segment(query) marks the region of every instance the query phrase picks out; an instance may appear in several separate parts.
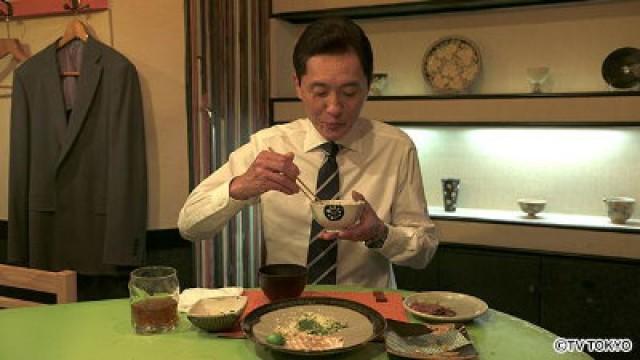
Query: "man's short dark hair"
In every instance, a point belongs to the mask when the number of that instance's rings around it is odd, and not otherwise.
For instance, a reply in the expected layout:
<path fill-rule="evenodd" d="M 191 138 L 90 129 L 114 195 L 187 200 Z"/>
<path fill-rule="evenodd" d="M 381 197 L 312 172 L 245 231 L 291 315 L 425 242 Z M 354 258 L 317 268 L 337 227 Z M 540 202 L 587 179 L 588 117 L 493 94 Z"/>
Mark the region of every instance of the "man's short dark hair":
<path fill-rule="evenodd" d="M 352 51 L 358 56 L 363 71 L 368 80 L 368 84 L 371 83 L 373 68 L 373 56 L 370 42 L 363 30 L 355 23 L 347 18 L 337 17 L 329 17 L 320 19 L 308 25 L 296 43 L 293 54 L 293 63 L 298 81 L 301 81 L 302 76 L 306 74 L 306 64 L 309 58 L 316 55 L 323 54 L 339 55 Z"/>

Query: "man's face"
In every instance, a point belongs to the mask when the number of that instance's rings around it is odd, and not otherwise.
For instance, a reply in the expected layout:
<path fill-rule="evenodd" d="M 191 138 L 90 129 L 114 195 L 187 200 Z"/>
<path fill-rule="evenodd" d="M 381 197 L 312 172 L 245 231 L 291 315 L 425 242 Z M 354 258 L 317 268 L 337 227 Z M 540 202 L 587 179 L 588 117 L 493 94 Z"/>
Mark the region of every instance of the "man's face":
<path fill-rule="evenodd" d="M 326 55 L 316 55 L 309 58 L 306 64 L 306 72 L 301 79 L 294 78 L 297 95 L 302 101 L 306 112 L 318 132 L 327 140 L 335 141 L 340 139 L 347 134 L 358 117 L 368 93 L 367 79 L 362 69 L 357 55 L 351 51 L 344 54 Z"/>

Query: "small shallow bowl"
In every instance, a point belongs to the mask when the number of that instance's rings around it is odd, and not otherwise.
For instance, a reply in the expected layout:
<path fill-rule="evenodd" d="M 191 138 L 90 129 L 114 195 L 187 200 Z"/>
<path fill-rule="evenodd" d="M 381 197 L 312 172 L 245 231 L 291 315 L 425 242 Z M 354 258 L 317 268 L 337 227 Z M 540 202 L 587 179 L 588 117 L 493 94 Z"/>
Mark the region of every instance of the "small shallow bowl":
<path fill-rule="evenodd" d="M 535 217 L 539 213 L 543 211 L 546 205 L 546 200 L 532 199 L 520 199 L 517 201 L 520 207 L 523 212 L 527 213 L 527 215 L 531 217 Z"/>
<path fill-rule="evenodd" d="M 206 298 L 198 301 L 192 306 L 187 315 L 192 324 L 203 330 L 211 332 L 227 330 L 231 329 L 241 316 L 247 304 L 248 298 L 245 296 L 230 296 L 226 297 Z"/>
<path fill-rule="evenodd" d="M 260 286 L 264 293 L 270 301 L 274 301 L 299 297 L 303 291 L 307 282 L 307 275 L 308 271 L 305 266 L 294 264 L 271 264 L 260 267 L 259 271 L 259 280 Z"/>
<path fill-rule="evenodd" d="M 633 215 L 635 204 L 635 199 L 628 197 L 610 197 L 602 199 L 607 206 L 607 214 L 613 224 L 624 224 Z"/>
<path fill-rule="evenodd" d="M 427 321 L 444 322 L 463 322 L 472 320 L 484 314 L 488 309 L 488 305 L 482 300 L 473 296 L 459 293 L 442 291 L 432 291 L 413 294 L 405 298 L 403 305 L 406 310 L 412 314 Z M 411 307 L 414 303 L 435 304 L 446 307 L 454 311 L 457 314 L 453 316 L 443 316 L 420 312 Z"/>
<path fill-rule="evenodd" d="M 314 219 L 327 231 L 338 231 L 348 227 L 356 223 L 359 218 L 364 205 L 364 201 L 348 200 L 319 200 L 311 203 L 311 208 Z"/>

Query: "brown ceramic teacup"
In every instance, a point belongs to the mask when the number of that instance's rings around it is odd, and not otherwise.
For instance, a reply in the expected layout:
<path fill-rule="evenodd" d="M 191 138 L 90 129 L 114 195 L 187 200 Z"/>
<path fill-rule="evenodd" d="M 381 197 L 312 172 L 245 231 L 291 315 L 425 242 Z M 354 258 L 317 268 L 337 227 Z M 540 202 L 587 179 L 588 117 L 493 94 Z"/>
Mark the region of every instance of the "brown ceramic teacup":
<path fill-rule="evenodd" d="M 259 278 L 260 286 L 264 293 L 271 302 L 279 300 L 299 297 L 304 290 L 307 280 L 307 267 L 295 264 L 271 264 L 263 266 L 259 269 Z"/>

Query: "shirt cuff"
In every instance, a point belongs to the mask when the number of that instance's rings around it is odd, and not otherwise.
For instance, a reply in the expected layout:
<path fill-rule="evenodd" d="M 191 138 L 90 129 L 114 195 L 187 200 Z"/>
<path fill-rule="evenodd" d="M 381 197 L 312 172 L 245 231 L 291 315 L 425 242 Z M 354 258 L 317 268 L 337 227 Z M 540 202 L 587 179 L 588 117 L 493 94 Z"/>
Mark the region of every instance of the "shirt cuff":
<path fill-rule="evenodd" d="M 396 253 L 395 247 L 403 247 L 404 245 L 402 241 L 398 241 L 399 236 L 401 239 L 404 235 L 403 231 L 392 226 L 388 224 L 386 224 L 388 231 L 386 238 L 382 247 L 377 249 L 371 249 L 379 251 L 383 255 Z"/>
<path fill-rule="evenodd" d="M 190 196 L 180 213 L 178 221 L 178 226 L 181 234 L 185 239 L 194 240 L 205 240 L 210 238 L 226 224 L 230 218 L 239 212 L 242 208 L 256 199 L 242 200 L 233 199 L 230 195 L 229 190 L 230 179 L 216 186 L 209 186 L 205 183 L 200 185 Z"/>
<path fill-rule="evenodd" d="M 384 228 L 381 233 L 376 234 L 376 237 L 372 239 L 365 241 L 365 246 L 366 246 L 370 249 L 378 249 L 382 248 L 387 239 L 389 232 L 389 226 L 386 224 L 384 224 Z"/>

